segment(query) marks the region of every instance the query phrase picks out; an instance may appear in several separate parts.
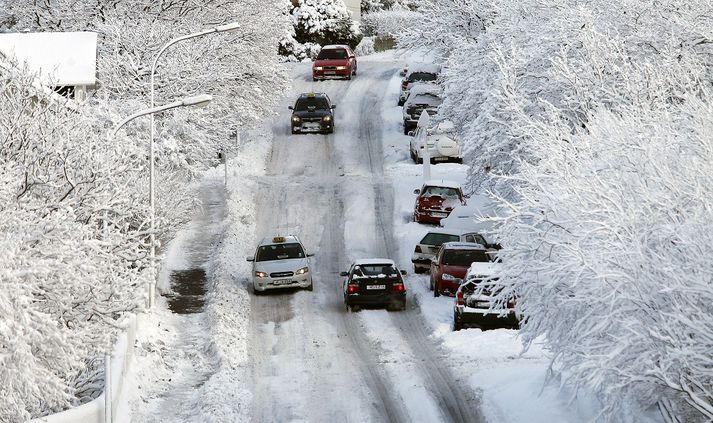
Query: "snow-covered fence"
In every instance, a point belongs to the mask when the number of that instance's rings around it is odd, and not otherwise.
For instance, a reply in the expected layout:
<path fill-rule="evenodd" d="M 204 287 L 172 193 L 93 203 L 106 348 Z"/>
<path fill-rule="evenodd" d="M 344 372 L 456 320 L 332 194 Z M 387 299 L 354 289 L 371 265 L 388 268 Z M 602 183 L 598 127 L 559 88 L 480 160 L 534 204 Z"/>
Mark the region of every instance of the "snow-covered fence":
<path fill-rule="evenodd" d="M 100 396 L 92 401 L 64 411 L 32 420 L 31 423 L 108 423 L 104 415 L 114 416 L 122 394 L 124 379 L 133 356 L 137 327 L 137 316 L 133 315 L 126 320 L 126 328 L 118 337 L 114 345 L 111 356 L 109 369 L 110 377 L 109 401 L 106 401 L 106 388 Z M 111 407 L 111 413 L 105 413 L 107 403 Z M 108 420 L 114 420 L 110 416 Z"/>

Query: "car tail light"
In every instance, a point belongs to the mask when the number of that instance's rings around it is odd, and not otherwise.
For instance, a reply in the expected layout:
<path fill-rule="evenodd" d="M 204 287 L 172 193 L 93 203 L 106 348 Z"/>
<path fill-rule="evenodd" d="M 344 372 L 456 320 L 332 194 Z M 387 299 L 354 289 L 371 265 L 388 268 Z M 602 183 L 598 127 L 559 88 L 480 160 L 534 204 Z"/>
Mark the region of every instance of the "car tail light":
<path fill-rule="evenodd" d="M 422 249 L 421 249 L 420 245 L 417 245 L 415 248 L 415 252 L 418 253 L 422 253 Z"/>
<path fill-rule="evenodd" d="M 392 290 L 395 292 L 403 292 L 405 291 L 405 287 L 403 283 L 401 282 L 395 282 L 392 287 Z"/>
<path fill-rule="evenodd" d="M 359 288 L 359 285 L 357 284 L 349 284 L 347 287 L 347 292 L 349 293 L 353 293 L 358 292 Z"/>
<path fill-rule="evenodd" d="M 404 80 L 403 82 L 402 80 L 402 89 L 404 89 L 405 90 L 408 86 L 408 80 Z"/>
<path fill-rule="evenodd" d="M 465 305 L 464 298 L 464 294 L 462 291 L 458 291 L 456 294 L 456 305 L 459 306 L 463 306 Z"/>

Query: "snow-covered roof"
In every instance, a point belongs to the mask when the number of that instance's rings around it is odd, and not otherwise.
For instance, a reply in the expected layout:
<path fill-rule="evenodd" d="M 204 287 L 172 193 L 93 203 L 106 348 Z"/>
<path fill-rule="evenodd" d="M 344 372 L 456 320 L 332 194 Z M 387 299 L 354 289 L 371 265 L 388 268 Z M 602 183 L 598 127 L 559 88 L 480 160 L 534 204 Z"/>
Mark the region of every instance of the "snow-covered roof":
<path fill-rule="evenodd" d="M 423 185 L 426 186 L 434 186 L 451 188 L 460 189 L 460 185 L 456 182 L 448 180 L 436 179 L 431 179 L 426 181 L 425 181 Z"/>
<path fill-rule="evenodd" d="M 321 48 L 323 49 L 346 49 L 350 48 L 346 45 L 342 44 L 335 44 L 331 45 L 326 45 Z"/>
<path fill-rule="evenodd" d="M 428 73 L 439 74 L 441 70 L 441 66 L 437 64 L 429 63 L 409 63 L 406 78 L 412 73 L 419 72 L 424 72 Z"/>
<path fill-rule="evenodd" d="M 440 234 L 453 235 L 457 235 L 459 236 L 464 234 L 476 232 L 476 231 L 469 230 L 464 228 L 437 228 L 433 229 L 430 229 L 427 234 L 427 235 L 433 233 Z"/>
<path fill-rule="evenodd" d="M 431 106 L 436 106 L 441 105 L 443 101 L 439 94 L 430 92 L 428 93 L 409 94 L 405 103 L 404 102 L 404 107 L 408 108 L 411 104 L 425 104 Z"/>
<path fill-rule="evenodd" d="M 393 260 L 384 258 L 366 258 L 364 259 L 358 259 L 354 261 L 355 266 L 356 265 L 373 265 L 382 264 L 380 265 L 388 264 L 394 266 L 395 266 L 395 262 Z"/>
<path fill-rule="evenodd" d="M 433 83 L 421 82 L 415 82 L 409 86 L 409 96 L 415 95 L 426 94 L 433 94 L 439 96 L 442 94 L 443 90 L 441 86 L 437 84 Z"/>
<path fill-rule="evenodd" d="M 470 276 L 489 276 L 493 274 L 501 265 L 501 263 L 495 262 L 473 262 L 467 272 L 466 277 L 467 278 Z"/>
<path fill-rule="evenodd" d="M 42 32 L 40 33 L 0 33 L 0 53 L 9 58 L 14 58 L 19 66 L 26 65 L 30 71 L 38 72 L 43 83 L 50 83 L 55 86 L 96 85 L 97 32 Z"/>

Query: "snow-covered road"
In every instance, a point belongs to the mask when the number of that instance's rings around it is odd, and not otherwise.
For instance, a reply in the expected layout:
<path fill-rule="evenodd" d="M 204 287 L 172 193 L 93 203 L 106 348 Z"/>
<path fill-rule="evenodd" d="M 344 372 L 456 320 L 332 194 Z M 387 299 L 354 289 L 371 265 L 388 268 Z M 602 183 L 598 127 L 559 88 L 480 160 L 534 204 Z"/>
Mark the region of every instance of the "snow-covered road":
<path fill-rule="evenodd" d="M 173 270 L 204 268 L 208 280 L 204 311 L 189 316 L 171 313 L 167 299 L 161 296 L 153 312 L 142 316 L 124 400 L 116 421 L 229 422 L 245 421 L 266 422 L 477 422 L 540 423 L 596 420 L 600 406 L 592 395 L 547 379 L 551 357 L 538 340 L 525 352 L 517 331 L 504 329 L 451 331 L 453 299 L 446 297 L 434 298 L 428 287 L 428 276 L 410 274 L 406 277 L 407 309 L 397 313 L 375 308 L 347 313 L 342 301 L 340 271 L 346 270 L 353 258 L 392 257 L 401 268 L 411 271 L 410 256 L 414 245 L 429 228 L 412 221 L 413 190 L 422 184 L 422 168 L 409 160 L 408 139 L 401 131 L 401 108 L 396 105 L 402 62 L 394 60 L 391 52 L 360 59 L 358 76 L 350 81 L 311 82 L 309 63 L 292 65 L 294 87 L 284 98 L 276 117 L 265 126 L 247 132 L 236 158 L 230 158 L 227 191 L 222 185 L 223 168 L 208 171 L 200 185 L 205 209 L 170 245 L 162 268 L 165 278 Z M 315 253 L 312 263 L 314 290 L 253 295 L 250 285 L 251 266 L 244 258 L 252 255 L 259 239 L 285 233 L 298 234 L 308 251 Z M 290 135 L 288 107 L 300 92 L 325 91 L 337 105 L 334 135 Z M 441 164 L 432 167 L 433 177 L 464 182 L 466 165 Z M 638 413 L 636 421 L 659 422 L 656 418 Z"/>
<path fill-rule="evenodd" d="M 316 253 L 313 263 L 315 292 L 293 292 L 251 297 L 250 350 L 253 388 L 252 421 L 453 421 L 457 422 L 480 421 L 476 397 L 467 387 L 457 383 L 447 365 L 448 359 L 429 336 L 429 330 L 412 298 L 407 310 L 398 314 L 377 310 L 348 313 L 342 304 L 339 272 L 346 269 L 351 259 L 367 256 L 395 257 L 397 252 L 393 234 L 393 196 L 390 182 L 384 179 L 381 111 L 387 86 L 399 67 L 399 63 L 361 61 L 358 76 L 351 81 L 312 82 L 307 66 L 296 66 L 293 96 L 288 98 L 274 126 L 274 142 L 265 177 L 261 180 L 257 194 L 257 238 L 287 232 L 299 235 L 307 249 Z M 289 135 L 287 107 L 299 93 L 313 90 L 327 93 L 337 104 L 334 135 Z M 391 360 L 394 352 L 399 354 L 398 360 Z"/>

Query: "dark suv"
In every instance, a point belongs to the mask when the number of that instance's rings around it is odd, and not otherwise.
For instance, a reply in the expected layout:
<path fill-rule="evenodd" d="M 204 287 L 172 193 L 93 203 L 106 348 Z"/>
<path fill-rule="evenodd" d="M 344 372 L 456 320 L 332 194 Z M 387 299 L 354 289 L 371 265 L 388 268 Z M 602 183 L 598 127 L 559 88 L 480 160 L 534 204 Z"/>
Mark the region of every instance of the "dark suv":
<path fill-rule="evenodd" d="M 294 106 L 287 107 L 292 110 L 291 123 L 291 130 L 292 134 L 301 133 L 320 133 L 325 134 L 334 132 L 334 110 L 337 106 L 332 104 L 328 96 L 324 93 L 303 93 L 298 98 Z"/>

